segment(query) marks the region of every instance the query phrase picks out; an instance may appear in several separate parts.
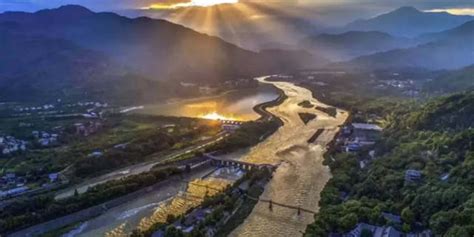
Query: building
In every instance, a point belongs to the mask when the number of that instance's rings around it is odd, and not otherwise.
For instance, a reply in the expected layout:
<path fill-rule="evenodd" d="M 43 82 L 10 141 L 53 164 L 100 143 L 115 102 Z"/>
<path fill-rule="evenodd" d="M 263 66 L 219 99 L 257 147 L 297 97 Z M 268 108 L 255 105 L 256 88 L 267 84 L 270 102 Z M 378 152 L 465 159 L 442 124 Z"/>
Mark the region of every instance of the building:
<path fill-rule="evenodd" d="M 361 123 L 353 123 L 342 128 L 341 133 L 340 141 L 339 142 L 345 145 L 341 148 L 346 152 L 358 152 L 367 147 L 373 146 L 380 136 L 383 129 L 377 125 L 373 124 Z"/>
<path fill-rule="evenodd" d="M 429 237 L 434 236 L 430 230 L 425 230 L 419 233 L 406 233 L 398 231 L 394 227 L 390 226 L 377 226 L 364 223 L 358 223 L 354 229 L 347 233 L 340 235 L 336 234 L 332 234 L 329 236 L 334 237 L 338 236 L 345 237 L 361 237 L 363 232 L 370 232 L 372 235 L 372 237 L 403 237 L 407 236 L 412 237 Z"/>
<path fill-rule="evenodd" d="M 405 181 L 410 182 L 416 182 L 421 180 L 422 176 L 422 175 L 421 171 L 415 170 L 406 170 L 405 175 Z"/>
<path fill-rule="evenodd" d="M 351 128 L 352 126 L 352 133 L 353 137 L 361 142 L 372 142 L 376 141 L 379 137 L 382 131 L 382 128 L 377 125 L 373 124 L 361 123 L 352 123 Z"/>
<path fill-rule="evenodd" d="M 78 123 L 74 124 L 74 125 L 76 129 L 76 133 L 77 135 L 88 136 L 92 134 L 97 133 L 102 127 L 102 123 L 98 121 L 91 121 L 85 124 L 81 123 Z"/>
<path fill-rule="evenodd" d="M 91 153 L 87 156 L 89 157 L 93 157 L 97 158 L 103 156 L 103 152 L 99 151 L 95 151 Z"/>
<path fill-rule="evenodd" d="M 48 176 L 49 180 L 50 178 L 50 182 L 56 182 L 58 180 L 59 176 L 59 174 L 57 173 L 52 173 L 48 174 Z"/>
<path fill-rule="evenodd" d="M 401 224 L 402 222 L 401 217 L 399 215 L 395 215 L 391 213 L 386 212 L 382 212 L 382 216 L 388 221 L 386 222 L 397 224 Z"/>

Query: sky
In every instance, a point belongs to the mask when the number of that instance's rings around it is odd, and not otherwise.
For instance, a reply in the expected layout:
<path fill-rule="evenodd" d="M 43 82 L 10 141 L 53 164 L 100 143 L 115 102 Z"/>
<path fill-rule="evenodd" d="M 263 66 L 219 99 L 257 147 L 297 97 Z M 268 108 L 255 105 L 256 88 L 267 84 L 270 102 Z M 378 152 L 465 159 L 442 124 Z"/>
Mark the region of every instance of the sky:
<path fill-rule="evenodd" d="M 309 8 L 341 7 L 348 6 L 354 8 L 359 6 L 368 10 L 365 12 L 370 12 L 370 9 L 387 9 L 401 6 L 410 5 L 425 10 L 429 10 L 440 11 L 446 9 L 457 9 L 465 14 L 474 14 L 474 0 L 264 0 L 173 0 L 0 0 L 0 11 L 34 11 L 45 8 L 52 8 L 67 4 L 77 4 L 82 5 L 97 11 L 115 11 L 119 12 L 145 8 L 152 6 L 175 6 L 173 5 L 190 6 L 193 2 L 226 1 L 234 2 L 236 1 L 245 2 L 272 3 L 282 5 L 283 8 L 288 5 Z"/>
<path fill-rule="evenodd" d="M 412 6 L 424 11 L 448 11 L 454 14 L 474 15 L 474 0 L 0 0 L 0 12 L 9 11 L 26 11 L 31 12 L 46 8 L 55 8 L 62 5 L 71 4 L 81 5 L 95 11 L 111 11 L 129 17 L 137 17 L 144 16 L 163 19 L 191 28 L 200 32 L 221 37 L 239 46 L 255 50 L 261 46 L 253 44 L 259 42 L 275 41 L 293 44 L 292 40 L 302 37 L 307 34 L 313 34 L 322 32 L 327 29 L 342 26 L 352 21 L 363 18 L 370 18 L 380 14 L 388 12 L 403 6 Z M 230 3 L 221 5 L 207 6 L 213 3 Z M 196 7 L 196 5 L 203 5 L 208 7 Z"/>

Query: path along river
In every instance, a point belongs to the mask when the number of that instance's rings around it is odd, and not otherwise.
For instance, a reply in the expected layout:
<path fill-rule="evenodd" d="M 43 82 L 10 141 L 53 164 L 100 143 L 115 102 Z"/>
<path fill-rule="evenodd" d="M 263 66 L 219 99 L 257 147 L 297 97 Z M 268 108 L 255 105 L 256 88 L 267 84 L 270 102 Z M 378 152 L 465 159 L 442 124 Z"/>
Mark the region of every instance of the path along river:
<path fill-rule="evenodd" d="M 297 104 L 308 99 L 314 106 L 329 107 L 314 98 L 309 90 L 287 82 L 273 82 L 267 81 L 263 78 L 258 78 L 259 82 L 272 84 L 282 90 L 288 97 L 281 105 L 267 109 L 268 111 L 282 120 L 284 124 L 278 131 L 261 143 L 251 149 L 242 159 L 247 162 L 260 163 L 280 164 L 272 179 L 267 185 L 261 198 L 270 199 L 277 202 L 317 211 L 320 193 L 331 176 L 329 168 L 322 164 L 326 145 L 333 139 L 339 128 L 348 117 L 348 113 L 337 109 L 337 115 L 332 117 L 314 108 L 303 108 Z M 313 215 L 308 213 L 298 216 L 295 210 L 287 209 L 273 205 L 273 211 L 269 210 L 268 203 L 259 202 L 250 215 L 237 229 L 232 232 L 231 236 L 256 236 L 260 237 L 267 236 L 300 236 L 302 231 L 313 221 Z M 305 125 L 297 113 L 312 113 L 318 117 Z M 315 142 L 310 144 L 307 142 L 318 129 L 325 129 Z"/>

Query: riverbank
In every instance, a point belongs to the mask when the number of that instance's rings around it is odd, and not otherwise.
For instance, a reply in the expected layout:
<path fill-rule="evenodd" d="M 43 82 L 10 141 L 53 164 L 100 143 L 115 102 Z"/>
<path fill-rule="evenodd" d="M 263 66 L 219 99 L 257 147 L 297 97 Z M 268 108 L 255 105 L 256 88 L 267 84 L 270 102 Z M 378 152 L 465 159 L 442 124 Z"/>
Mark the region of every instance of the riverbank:
<path fill-rule="evenodd" d="M 276 87 L 275 88 L 277 89 L 278 93 L 278 97 L 274 100 L 262 103 L 253 107 L 253 110 L 260 115 L 260 118 L 256 121 L 269 121 L 272 119 L 276 119 L 281 123 L 283 122 L 277 117 L 267 111 L 268 108 L 280 105 L 282 103 L 288 98 L 284 92 L 284 91 Z"/>
<path fill-rule="evenodd" d="M 179 175 L 175 175 L 151 186 L 146 187 L 134 192 L 128 194 L 80 211 L 43 223 L 12 233 L 6 236 L 17 237 L 38 235 L 73 224 L 91 219 L 95 217 L 103 214 L 109 210 L 135 199 L 146 194 L 156 192 L 168 186 L 173 186 L 182 184 L 186 180 L 190 179 L 197 172 L 204 172 L 206 174 L 213 170 L 209 163 L 202 163 L 202 165 L 191 168 L 190 172 Z"/>

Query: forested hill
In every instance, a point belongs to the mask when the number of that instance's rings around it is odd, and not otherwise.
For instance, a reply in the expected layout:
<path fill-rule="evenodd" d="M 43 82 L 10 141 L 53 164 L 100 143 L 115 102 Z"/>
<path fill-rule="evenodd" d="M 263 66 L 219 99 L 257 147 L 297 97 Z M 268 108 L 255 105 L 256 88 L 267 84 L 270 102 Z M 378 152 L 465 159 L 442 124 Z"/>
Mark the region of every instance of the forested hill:
<path fill-rule="evenodd" d="M 435 131 L 458 130 L 462 130 L 472 128 L 474 128 L 474 92 L 471 91 L 464 94 L 458 94 L 441 99 L 435 100 L 429 103 L 420 110 L 409 114 L 406 120 L 401 120 L 406 122 L 406 128 L 408 129 L 413 128 L 419 130 L 431 130 Z"/>
<path fill-rule="evenodd" d="M 367 160 L 368 152 L 355 154 L 333 153 L 328 155 L 326 162 L 331 168 L 333 176 L 322 193 L 320 204 L 321 208 L 313 224 L 308 227 L 307 232 L 308 236 L 325 236 L 329 233 L 343 233 L 353 229 L 357 224 L 362 222 L 380 226 L 389 225 L 407 233 L 430 229 L 438 236 L 465 237 L 474 236 L 474 127 L 474 91 L 442 98 L 438 98 L 414 110 L 405 109 L 406 112 L 396 112 L 388 116 L 390 124 L 385 130 L 375 149 L 375 158 L 364 168 L 360 168 L 359 160 Z M 421 179 L 416 182 L 406 182 L 405 175 L 407 170 L 416 170 L 421 172 Z M 396 224 L 383 217 L 383 212 L 401 216 L 401 222 Z"/>

